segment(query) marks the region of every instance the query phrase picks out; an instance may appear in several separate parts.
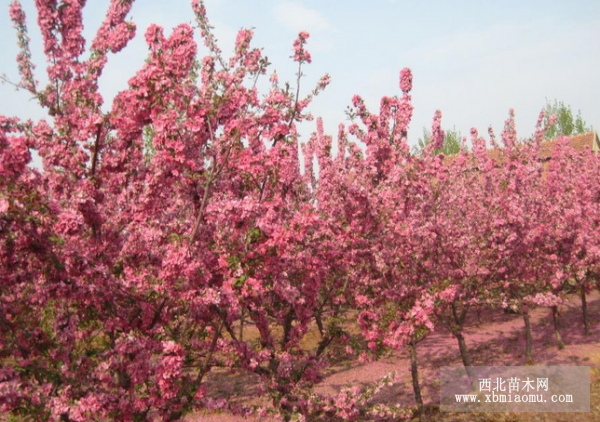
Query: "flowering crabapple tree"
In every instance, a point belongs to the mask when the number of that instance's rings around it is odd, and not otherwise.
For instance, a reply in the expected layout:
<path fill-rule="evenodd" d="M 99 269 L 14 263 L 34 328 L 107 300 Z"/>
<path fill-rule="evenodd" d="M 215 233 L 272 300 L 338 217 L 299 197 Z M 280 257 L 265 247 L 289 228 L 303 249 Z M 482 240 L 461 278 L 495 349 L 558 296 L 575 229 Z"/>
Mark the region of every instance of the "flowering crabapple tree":
<path fill-rule="evenodd" d="M 598 154 L 588 150 L 584 154 L 585 158 L 578 169 L 575 188 L 577 202 L 572 204 L 576 209 L 580 209 L 581 224 L 578 228 L 578 237 L 575 242 L 576 246 L 572 265 L 579 269 L 574 275 L 574 285 L 580 294 L 585 335 L 590 335 L 590 322 L 588 316 L 587 301 L 586 297 L 594 287 L 600 288 L 600 206 L 600 186 L 598 179 L 600 175 L 600 160 Z"/>
<path fill-rule="evenodd" d="M 357 309 L 361 310 L 358 319 L 370 352 L 375 356 L 387 347 L 398 348 L 408 347 L 411 357 L 411 371 L 414 393 L 420 418 L 424 418 L 424 406 L 419 383 L 417 345 L 433 327 L 429 318 L 430 309 L 424 304 L 423 291 L 428 280 L 417 274 L 421 250 L 414 249 L 417 232 L 421 226 L 416 221 L 422 221 L 423 216 L 420 198 L 429 194 L 429 176 L 420 165 L 422 160 L 409 154 L 407 139 L 407 129 L 412 116 L 412 108 L 410 92 L 412 87 L 412 75 L 408 69 L 403 69 L 400 74 L 400 87 L 403 93 L 401 97 L 382 97 L 378 115 L 369 112 L 360 97 L 354 96 L 351 117 L 360 119 L 361 126 L 354 122 L 349 129 L 350 133 L 366 145 L 366 156 L 358 172 L 368 187 L 370 218 L 373 229 L 367 238 L 369 258 L 363 267 L 365 275 L 358 284 Z"/>
<path fill-rule="evenodd" d="M 542 271 L 546 268 L 543 251 L 546 234 L 542 177 L 543 167 L 539 160 L 539 145 L 543 137 L 543 130 L 538 119 L 538 128 L 534 140 L 529 144 L 522 145 L 518 143 L 514 120 L 514 113 L 512 109 L 502 132 L 502 141 L 504 145 L 498 156 L 488 159 L 488 165 L 491 169 L 490 188 L 495 194 L 495 202 L 492 208 L 492 233 L 495 246 L 493 250 L 493 259 L 497 300 L 501 302 L 502 306 L 522 315 L 525 326 L 526 348 L 526 360 L 532 362 L 531 350 L 532 346 L 530 311 L 535 304 L 536 295 L 542 287 L 546 274 Z"/>
<path fill-rule="evenodd" d="M 574 190 L 568 185 L 579 185 L 579 176 L 569 169 L 569 165 L 578 165 L 575 156 L 564 151 L 567 139 L 559 140 L 548 165 L 540 157 L 540 144 L 549 125 L 543 126 L 545 117 L 543 111 L 539 117 L 536 132 L 532 140 L 523 144 L 517 144 L 512 113 L 503 132 L 503 140 L 506 146 L 502 155 L 497 158 L 497 171 L 495 189 L 497 193 L 498 205 L 495 215 L 494 234 L 498 242 L 495 260 L 499 277 L 496 285 L 498 298 L 504 306 L 520 313 L 524 318 L 526 343 L 525 357 L 528 363 L 532 362 L 532 341 L 529 314 L 531 309 L 538 306 L 551 307 L 558 348 L 564 347 L 558 327 L 558 310 L 564 299 L 565 288 L 570 277 L 568 273 L 576 262 L 573 258 L 574 239 L 581 233 L 576 225 L 570 222 L 574 214 L 566 211 L 585 196 L 575 198 Z M 593 240 L 589 238 L 586 247 L 593 245 Z M 554 120 L 551 116 L 548 120 L 551 126 Z"/>
<path fill-rule="evenodd" d="M 224 59 L 209 26 L 203 2 L 196 0 L 191 4 L 208 53 L 198 61 L 193 26 L 182 24 L 166 36 L 162 28 L 152 24 L 145 33 L 149 58 L 117 96 L 107 113 L 97 85 L 110 54 L 120 52 L 135 34 L 135 24 L 127 19 L 132 2 L 113 0 L 85 58 L 85 41 L 81 35 L 83 1 L 62 2 L 36 1 L 47 63 L 48 85 L 41 88 L 35 79 L 24 12 L 18 2 L 11 3 L 10 10 L 21 48 L 18 63 L 22 79 L 15 85 L 31 94 L 48 113 L 50 120 L 28 121 L 5 117 L 0 119 L 0 223 L 1 236 L 0 357 L 0 407 L 13 414 L 53 420 L 144 420 L 154 417 L 175 421 L 191 410 L 215 404 L 204 382 L 215 366 L 258 375 L 275 408 L 288 421 L 293 413 L 305 413 L 308 403 L 299 392 L 319 378 L 327 348 L 342 336 L 335 324 L 321 325 L 321 339 L 314 349 L 300 345 L 310 323 L 343 304 L 349 287 L 340 239 L 345 237 L 322 215 L 330 211 L 299 170 L 297 124 L 311 117 L 305 111 L 312 98 L 328 84 L 327 76 L 303 99 L 297 90 L 279 84 L 276 72 L 270 77 L 271 89 L 262 97 L 255 86 L 269 64 L 261 50 L 251 47 L 252 30 L 239 31 L 233 57 Z M 312 61 L 305 44 L 309 34 L 301 32 L 293 47 L 300 83 L 302 65 Z M 247 318 L 259 334 L 258 343 L 243 338 L 242 323 Z M 30 166 L 32 149 L 39 152 L 42 170 Z"/>
<path fill-rule="evenodd" d="M 548 253 L 549 260 L 555 263 L 556 271 L 553 276 L 548 279 L 552 293 L 563 295 L 573 290 L 579 293 L 581 301 L 585 336 L 590 334 L 586 296 L 592 288 L 594 279 L 594 270 L 598 264 L 598 209 L 597 205 L 598 191 L 597 181 L 598 161 L 597 156 L 589 149 L 582 152 L 575 152 L 569 146 L 567 137 L 560 137 L 553 151 L 551 160 L 548 166 L 546 180 L 547 197 L 553 199 L 549 202 L 548 213 L 552 213 L 553 223 L 551 227 L 551 249 Z M 563 347 L 558 326 L 558 306 L 552 306 L 553 320 L 559 348 Z"/>
<path fill-rule="evenodd" d="M 553 200 L 546 202 L 546 214 L 553 223 L 548 227 L 550 241 L 546 244 L 548 248 L 547 254 L 549 263 L 553 264 L 552 272 L 546 280 L 547 292 L 537 294 L 545 296 L 552 310 L 553 324 L 558 348 L 563 349 L 564 345 L 559 328 L 559 306 L 571 279 L 578 278 L 583 278 L 582 269 L 578 262 L 578 258 L 586 256 L 580 248 L 586 248 L 589 244 L 579 243 L 583 229 L 587 221 L 587 215 L 581 215 L 584 211 L 575 188 L 580 180 L 576 173 L 575 169 L 582 165 L 583 157 L 570 151 L 567 145 L 568 138 L 561 138 L 554 149 L 546 174 L 546 197 Z"/>
<path fill-rule="evenodd" d="M 407 347 L 410 353 L 413 388 L 420 419 L 424 419 L 424 406 L 419 383 L 417 346 L 434 328 L 436 303 L 440 308 L 444 298 L 455 293 L 447 283 L 448 275 L 444 272 L 451 263 L 445 251 L 449 247 L 442 238 L 454 226 L 452 220 L 443 215 L 444 194 L 454 182 L 442 156 L 436 154 L 445 136 L 441 128 L 441 112 L 436 112 L 432 126 L 433 141 L 420 156 L 410 156 L 406 136 L 412 113 L 411 96 L 412 75 L 406 68 L 400 74 L 400 86 L 403 93 L 402 97 L 382 97 L 379 115 L 369 112 L 360 97 L 354 97 L 350 116 L 359 119 L 362 126 L 355 122 L 348 131 L 366 145 L 366 155 L 361 167 L 357 171 L 369 189 L 369 218 L 375 230 L 368 236 L 369 258 L 362 266 L 367 275 L 358 282 L 357 309 L 362 309 L 359 315 L 359 322 L 371 353 L 375 356 L 390 347 L 397 349 Z M 465 173 L 456 165 L 453 171 L 458 175 Z M 458 161 L 464 163 L 466 154 Z M 467 236 L 469 231 L 462 231 L 463 236 Z M 454 252 L 458 247 L 447 252 Z"/>
<path fill-rule="evenodd" d="M 367 294 L 356 294 L 357 286 L 373 285 L 370 269 L 374 259 L 371 253 L 371 241 L 378 232 L 376 209 L 371 206 L 372 191 L 367 188 L 372 173 L 366 170 L 368 160 L 356 142 L 350 141 L 344 126 L 340 124 L 337 141 L 338 153 L 332 157 L 332 138 L 323 134 L 322 122 L 318 120 L 317 131 L 304 147 L 305 167 L 307 181 L 314 193 L 313 200 L 325 223 L 323 228 L 339 251 L 338 261 L 330 264 L 329 276 L 326 280 L 329 289 L 325 297 L 319 298 L 322 302 L 316 322 L 322 340 L 335 333 L 346 347 L 342 357 L 351 357 L 358 353 L 361 360 L 378 348 L 378 339 L 370 329 L 373 323 L 366 312 L 360 312 L 357 323 L 362 329 L 362 339 L 348 331 L 348 316 L 356 310 L 362 310 L 375 304 Z M 398 406 L 383 405 L 375 400 L 379 391 L 394 384 L 396 378 L 391 374 L 363 390 L 358 387 L 345 388 L 334 398 L 319 396 L 313 393 L 308 398 L 307 420 L 323 421 L 352 420 L 395 420 L 409 416 L 411 412 Z M 317 178 L 314 171 L 316 167 L 319 173 Z M 332 245 L 326 245 L 327 249 L 334 249 Z"/>

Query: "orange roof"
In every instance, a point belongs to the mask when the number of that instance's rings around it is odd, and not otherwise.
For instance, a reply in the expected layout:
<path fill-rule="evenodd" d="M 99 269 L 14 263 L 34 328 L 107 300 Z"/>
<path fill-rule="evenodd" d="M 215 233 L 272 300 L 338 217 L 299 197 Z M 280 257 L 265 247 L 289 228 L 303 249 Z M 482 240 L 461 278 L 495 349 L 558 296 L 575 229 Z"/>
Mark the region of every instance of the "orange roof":
<path fill-rule="evenodd" d="M 593 151 L 597 152 L 600 147 L 600 142 L 597 134 L 594 130 L 586 133 L 570 136 L 569 144 L 572 149 L 578 152 L 583 151 L 587 148 L 589 148 Z M 548 140 L 541 143 L 540 154 L 540 158 L 544 160 L 551 159 L 552 151 L 558 139 L 551 139 L 553 140 Z"/>
<path fill-rule="evenodd" d="M 600 152 L 600 140 L 597 133 L 593 131 L 588 132 L 576 135 L 570 136 L 569 144 L 574 151 L 583 151 L 588 148 L 595 152 Z M 540 148 L 540 159 L 544 161 L 551 159 L 553 149 L 556 144 L 558 138 L 542 141 Z M 501 163 L 504 158 L 504 148 L 494 148 L 488 150 L 488 156 L 497 163 Z M 453 155 L 444 157 L 445 162 L 452 162 L 456 157 Z"/>

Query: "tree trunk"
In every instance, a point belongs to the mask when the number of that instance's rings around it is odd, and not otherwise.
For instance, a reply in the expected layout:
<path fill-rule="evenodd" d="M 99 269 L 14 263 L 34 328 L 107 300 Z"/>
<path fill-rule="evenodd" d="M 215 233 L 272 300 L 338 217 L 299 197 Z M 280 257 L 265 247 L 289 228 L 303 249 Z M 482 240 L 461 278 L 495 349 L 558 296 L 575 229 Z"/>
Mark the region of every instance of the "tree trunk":
<path fill-rule="evenodd" d="M 465 319 L 468 311 L 468 307 L 465 307 L 459 312 L 455 302 L 452 305 L 452 314 L 455 325 L 451 329 L 452 334 L 454 335 L 458 342 L 461 358 L 466 371 L 471 381 L 472 389 L 477 390 L 477 380 L 473 371 L 469 356 L 468 350 L 462 331 Z"/>
<path fill-rule="evenodd" d="M 415 398 L 417 405 L 419 413 L 419 421 L 426 421 L 424 410 L 424 406 L 420 387 L 419 383 L 418 366 L 417 353 L 416 348 L 416 344 L 414 341 L 409 344 L 410 355 L 411 361 L 411 371 L 413 387 Z"/>
<path fill-rule="evenodd" d="M 243 308 L 240 317 L 240 322 L 239 333 L 238 335 L 239 341 L 243 341 L 244 328 L 245 316 L 245 315 Z"/>
<path fill-rule="evenodd" d="M 584 327 L 584 332 L 585 336 L 589 336 L 590 334 L 589 323 L 588 319 L 586 294 L 584 290 L 582 288 L 581 293 L 581 299 Z"/>
<path fill-rule="evenodd" d="M 554 329 L 557 341 L 557 346 L 559 350 L 563 350 L 565 346 L 559 331 L 559 316 L 558 307 L 553 305 L 552 309 L 553 321 Z"/>
<path fill-rule="evenodd" d="M 477 380 L 473 371 L 465 339 L 461 331 L 457 331 L 453 333 L 458 342 L 461 358 L 466 371 L 470 379 L 472 384 L 472 388 L 476 390 L 477 388 Z"/>
<path fill-rule="evenodd" d="M 320 311 L 317 311 L 315 314 L 315 318 L 316 324 L 318 328 L 321 338 L 324 336 L 324 328 Z"/>
<path fill-rule="evenodd" d="M 526 357 L 526 361 L 528 365 L 533 365 L 532 352 L 532 339 L 531 332 L 530 317 L 528 312 L 524 312 L 523 317 L 525 325 L 526 343 L 526 348 L 525 353 Z"/>

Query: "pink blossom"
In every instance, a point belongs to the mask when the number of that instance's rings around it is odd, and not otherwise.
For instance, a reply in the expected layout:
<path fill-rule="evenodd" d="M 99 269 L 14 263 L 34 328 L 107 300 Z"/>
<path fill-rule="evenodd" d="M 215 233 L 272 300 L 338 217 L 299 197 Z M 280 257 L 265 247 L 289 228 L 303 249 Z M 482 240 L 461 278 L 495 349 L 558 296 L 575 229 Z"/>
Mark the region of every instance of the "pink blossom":
<path fill-rule="evenodd" d="M 400 72 L 400 87 L 403 93 L 408 94 L 412 89 L 412 84 L 413 78 L 411 70 L 408 68 L 403 68 Z"/>

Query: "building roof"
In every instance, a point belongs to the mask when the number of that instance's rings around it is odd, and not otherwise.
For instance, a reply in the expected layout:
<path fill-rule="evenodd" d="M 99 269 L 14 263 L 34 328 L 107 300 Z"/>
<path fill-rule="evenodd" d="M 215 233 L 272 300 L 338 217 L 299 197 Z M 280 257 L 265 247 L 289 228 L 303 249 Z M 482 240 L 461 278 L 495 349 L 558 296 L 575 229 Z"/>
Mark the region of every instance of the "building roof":
<path fill-rule="evenodd" d="M 600 142 L 598 135 L 595 131 L 588 132 L 576 135 L 570 136 L 569 146 L 575 151 L 580 152 L 584 150 L 589 147 L 592 151 L 597 152 L 600 150 Z M 550 140 L 542 141 L 540 148 L 540 159 L 546 160 L 551 158 L 553 149 L 558 139 L 554 139 Z"/>
<path fill-rule="evenodd" d="M 570 136 L 569 144 L 572 149 L 577 152 L 581 152 L 588 148 L 595 152 L 600 152 L 600 140 L 597 133 L 594 131 L 584 133 Z M 540 160 L 545 161 L 549 160 L 552 156 L 552 152 L 559 138 L 548 140 L 541 141 L 539 156 Z M 488 150 L 488 157 L 498 164 L 504 162 L 504 148 L 494 148 Z M 444 161 L 451 162 L 457 157 L 454 155 L 444 157 Z"/>

